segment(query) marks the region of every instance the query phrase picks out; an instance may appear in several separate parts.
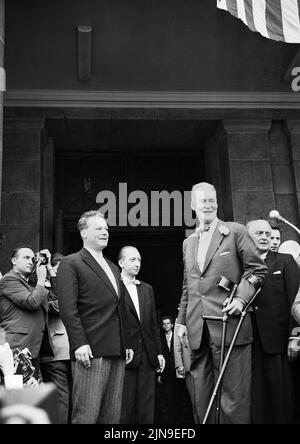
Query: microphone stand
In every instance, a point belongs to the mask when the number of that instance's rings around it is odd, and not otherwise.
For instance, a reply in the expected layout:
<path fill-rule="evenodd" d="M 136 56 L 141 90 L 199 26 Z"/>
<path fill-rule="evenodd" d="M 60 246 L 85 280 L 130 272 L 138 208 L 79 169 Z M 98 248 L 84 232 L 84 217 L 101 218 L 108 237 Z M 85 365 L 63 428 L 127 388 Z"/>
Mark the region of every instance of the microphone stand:
<path fill-rule="evenodd" d="M 280 215 L 280 214 L 275 217 L 273 217 L 283 222 L 288 225 L 292 228 L 300 235 L 300 229 L 298 228 L 293 224 L 286 219 L 284 218 Z"/>

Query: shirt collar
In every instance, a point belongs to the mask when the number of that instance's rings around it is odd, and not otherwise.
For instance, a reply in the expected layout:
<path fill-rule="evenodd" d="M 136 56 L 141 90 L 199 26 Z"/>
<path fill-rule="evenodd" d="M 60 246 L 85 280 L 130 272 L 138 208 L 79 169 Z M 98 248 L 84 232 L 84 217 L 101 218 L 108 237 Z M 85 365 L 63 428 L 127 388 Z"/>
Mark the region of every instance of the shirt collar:
<path fill-rule="evenodd" d="M 209 230 L 204 230 L 207 231 L 208 231 L 212 233 L 214 232 L 219 222 L 219 219 L 216 217 L 214 221 L 209 225 Z M 197 232 L 198 231 L 200 232 L 202 227 L 204 226 L 202 225 L 201 225 L 197 228 Z"/>
<path fill-rule="evenodd" d="M 29 277 L 27 278 L 20 273 L 21 272 L 16 271 L 16 275 L 17 274 L 24 280 L 28 283 L 29 281 Z"/>
<path fill-rule="evenodd" d="M 125 285 L 138 285 L 140 284 L 140 280 L 139 282 L 136 278 L 131 279 L 122 274 L 121 273 L 121 278 Z"/>
<path fill-rule="evenodd" d="M 261 259 L 265 261 L 267 259 L 268 253 L 265 253 L 260 256 L 261 258 Z"/>
<path fill-rule="evenodd" d="M 103 253 L 104 252 L 100 251 L 99 252 L 90 248 L 86 247 L 84 247 L 95 259 L 95 257 L 99 258 L 103 258 Z"/>

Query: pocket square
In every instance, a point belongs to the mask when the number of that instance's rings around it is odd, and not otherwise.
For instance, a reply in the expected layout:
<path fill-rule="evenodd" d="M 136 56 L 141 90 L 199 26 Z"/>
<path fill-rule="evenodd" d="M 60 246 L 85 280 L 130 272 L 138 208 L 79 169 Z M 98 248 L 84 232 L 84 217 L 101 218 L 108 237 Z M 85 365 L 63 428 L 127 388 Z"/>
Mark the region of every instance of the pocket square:
<path fill-rule="evenodd" d="M 272 274 L 274 275 L 280 275 L 283 273 L 281 271 L 277 271 Z"/>
<path fill-rule="evenodd" d="M 232 252 L 228 251 L 226 252 L 220 253 L 220 257 L 222 257 L 232 254 Z"/>

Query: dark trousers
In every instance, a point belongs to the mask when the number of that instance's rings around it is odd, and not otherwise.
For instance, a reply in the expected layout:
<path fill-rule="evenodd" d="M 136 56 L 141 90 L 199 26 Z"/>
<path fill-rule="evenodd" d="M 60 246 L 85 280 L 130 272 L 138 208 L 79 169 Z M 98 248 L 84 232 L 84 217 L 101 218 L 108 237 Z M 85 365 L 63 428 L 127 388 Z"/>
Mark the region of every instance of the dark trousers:
<path fill-rule="evenodd" d="M 125 374 L 122 405 L 121 424 L 153 424 L 154 420 L 155 396 L 155 380 L 156 370 L 151 365 L 145 352 L 143 352 L 141 362 L 139 368 L 127 369 L 125 370 Z"/>
<path fill-rule="evenodd" d="M 120 424 L 122 396 L 125 368 L 125 360 L 121 358 L 96 358 L 92 360 L 90 369 L 85 367 L 76 361 L 72 363 L 73 384 L 72 399 L 73 403 L 72 424 Z"/>
<path fill-rule="evenodd" d="M 37 358 L 33 358 L 31 359 L 32 365 L 35 369 L 33 376 L 35 379 L 39 380 L 40 378 L 40 359 L 39 357 Z"/>
<path fill-rule="evenodd" d="M 58 420 L 59 424 L 69 424 L 70 394 L 70 380 L 71 378 L 70 361 L 66 360 L 64 361 L 54 361 L 45 363 L 41 363 L 41 371 L 44 383 L 50 382 L 54 383 L 57 389 L 58 413 Z"/>
<path fill-rule="evenodd" d="M 292 424 L 295 420 L 295 391 L 292 368 L 287 359 L 287 354 L 266 354 L 263 350 L 255 323 L 254 324 L 253 362 L 252 402 L 252 420 L 253 424 Z"/>
<path fill-rule="evenodd" d="M 162 413 L 163 423 L 168 424 L 180 424 L 181 422 L 183 405 L 182 402 L 182 389 L 185 385 L 185 381 L 181 379 L 176 379 L 176 373 L 175 368 L 171 369 L 170 367 L 168 374 L 162 376 L 161 390 L 162 394 Z"/>
<path fill-rule="evenodd" d="M 251 362 L 251 344 L 234 347 L 227 369 L 224 375 L 222 387 L 221 410 L 221 424 L 250 424 L 251 412 L 251 371 L 252 367 Z M 205 415 L 219 372 L 220 350 L 211 340 L 206 326 L 200 349 L 192 352 L 192 363 L 190 373 L 190 379 L 193 409 L 195 417 L 195 422 L 200 424 L 203 422 Z M 215 409 L 213 408 L 210 415 L 208 423 L 214 423 L 215 419 Z"/>

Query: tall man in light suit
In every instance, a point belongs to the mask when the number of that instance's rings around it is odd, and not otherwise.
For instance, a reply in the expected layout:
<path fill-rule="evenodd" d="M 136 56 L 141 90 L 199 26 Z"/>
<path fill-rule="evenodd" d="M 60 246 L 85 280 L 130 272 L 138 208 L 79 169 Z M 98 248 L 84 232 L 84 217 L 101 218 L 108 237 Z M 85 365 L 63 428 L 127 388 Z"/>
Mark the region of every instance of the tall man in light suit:
<path fill-rule="evenodd" d="M 103 251 L 107 245 L 109 236 L 107 223 L 102 214 L 96 211 L 91 211 L 83 215 L 78 222 L 78 228 L 82 238 L 84 248 L 80 251 L 63 259 L 59 268 L 57 278 L 58 295 L 61 318 L 67 330 L 69 339 L 72 363 L 73 383 L 73 409 L 72 422 L 78 424 L 102 423 L 107 424 L 116 424 L 120 422 L 122 396 L 126 357 L 128 362 L 133 358 L 133 351 L 125 348 L 126 338 L 126 312 L 119 271 L 117 267 L 103 256 Z"/>
<path fill-rule="evenodd" d="M 194 386 L 193 406 L 197 422 L 202 423 L 218 374 L 222 328 L 222 322 L 203 321 L 203 316 L 221 316 L 226 311 L 229 315 L 226 346 L 229 346 L 238 322 L 238 317 L 265 277 L 267 270 L 244 226 L 231 222 L 225 223 L 217 219 L 217 197 L 215 188 L 211 184 L 201 183 L 192 188 L 192 209 L 195 210 L 200 223 L 199 229 L 186 240 L 183 245 L 184 273 L 183 291 L 178 319 L 177 332 L 183 343 L 188 338 L 192 353 L 191 375 Z M 245 424 L 250 423 L 251 361 L 252 326 L 250 316 L 247 315 L 239 335 L 223 380 L 221 407 L 221 423 Z M 239 285 L 236 294 L 231 304 L 223 306 L 229 294 L 218 286 L 218 280 L 222 276 Z M 213 422 L 213 412 L 208 421 Z"/>

